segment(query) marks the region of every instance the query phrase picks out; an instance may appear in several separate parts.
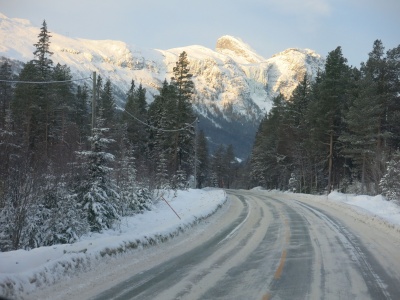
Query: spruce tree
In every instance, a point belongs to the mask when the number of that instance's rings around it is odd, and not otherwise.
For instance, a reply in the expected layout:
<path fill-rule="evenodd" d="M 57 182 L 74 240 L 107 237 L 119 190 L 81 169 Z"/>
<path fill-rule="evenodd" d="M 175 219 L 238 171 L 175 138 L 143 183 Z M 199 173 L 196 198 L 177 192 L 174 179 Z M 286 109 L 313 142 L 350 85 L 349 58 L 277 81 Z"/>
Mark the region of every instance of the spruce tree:
<path fill-rule="evenodd" d="M 176 129 L 185 128 L 185 130 L 177 131 L 174 137 L 174 159 L 176 166 L 176 170 L 184 169 L 187 173 L 192 171 L 193 165 L 192 156 L 193 158 L 194 144 L 194 129 L 192 123 L 194 122 L 195 118 L 192 108 L 191 100 L 194 92 L 194 84 L 191 78 L 194 76 L 190 73 L 189 64 L 186 52 L 182 52 L 179 57 L 173 70 L 174 75 L 171 79 L 172 83 L 176 88 L 177 100 L 176 113 L 175 111 L 176 121 Z"/>
<path fill-rule="evenodd" d="M 349 104 L 349 96 L 350 70 L 347 64 L 347 59 L 343 57 L 341 47 L 338 47 L 329 53 L 326 60 L 325 70 L 318 79 L 314 87 L 314 94 L 310 104 L 309 117 L 313 142 L 315 146 L 327 145 L 320 149 L 321 158 L 328 153 L 328 158 L 325 165 L 326 187 L 327 192 L 330 192 L 334 187 L 338 187 L 340 182 L 340 178 L 343 173 L 344 158 L 340 153 L 340 143 L 338 143 L 338 138 L 344 129 L 343 116 L 347 109 Z"/>
<path fill-rule="evenodd" d="M 11 103 L 14 91 L 14 88 L 12 84 L 8 82 L 0 82 L 0 129 L 5 127 L 7 111 L 11 108 Z M 12 75 L 11 64 L 7 58 L 0 67 L 0 80 L 13 80 L 14 78 L 13 73 Z"/>
<path fill-rule="evenodd" d="M 92 130 L 92 135 L 89 139 L 93 148 L 89 151 L 83 151 L 77 152 L 78 156 L 83 160 L 82 168 L 83 166 L 85 174 L 77 188 L 78 196 L 80 200 L 81 209 L 85 211 L 91 231 L 99 232 L 104 229 L 111 228 L 115 221 L 119 219 L 118 209 L 119 195 L 118 190 L 111 176 L 112 168 L 108 166 L 110 162 L 114 161 L 114 155 L 106 151 L 109 144 L 115 142 L 105 136 L 110 129 L 103 127 L 97 127 Z M 96 123 L 101 126 L 103 123 L 100 118 Z"/>
<path fill-rule="evenodd" d="M 388 143 L 391 149 L 400 149 L 400 45 L 396 47 L 387 51 L 386 58 L 386 62 L 388 70 L 387 78 L 388 82 L 388 124 L 388 129 L 391 133 L 391 135 L 388 139 Z"/>
<path fill-rule="evenodd" d="M 299 186 L 296 190 L 301 192 L 310 191 L 312 183 L 313 156 L 310 152 L 309 133 L 309 124 L 307 117 L 309 106 L 311 99 L 311 83 L 307 75 L 305 75 L 302 82 L 299 83 L 287 103 L 287 107 L 285 109 L 283 125 L 287 136 L 284 138 L 292 141 L 288 144 L 289 148 L 288 156 L 290 157 L 291 164 L 290 171 L 297 174 Z"/>
<path fill-rule="evenodd" d="M 50 57 L 54 53 L 50 51 L 50 38 L 51 36 L 47 29 L 47 25 L 45 20 L 44 20 L 40 29 L 41 30 L 38 36 L 38 42 L 34 45 L 36 49 L 33 53 L 35 57 L 33 61 L 34 65 L 38 67 L 39 74 L 41 81 L 49 81 L 51 78 L 52 70 L 53 66 L 53 62 Z"/>
<path fill-rule="evenodd" d="M 72 75 L 70 69 L 67 65 L 62 65 L 58 64 L 54 67 L 52 77 L 54 81 L 59 81 L 61 82 L 52 84 L 52 92 L 49 96 L 53 104 L 52 112 L 50 117 L 51 125 L 49 129 L 49 140 L 54 144 L 58 143 L 63 147 L 67 143 L 69 143 L 69 136 L 74 133 L 72 131 L 73 114 L 74 106 L 74 100 L 75 96 L 73 90 L 73 86 L 71 82 L 64 82 L 72 79 Z"/>
<path fill-rule="evenodd" d="M 80 143 L 84 141 L 84 137 L 90 136 L 90 130 L 89 125 L 90 115 L 88 107 L 89 103 L 89 94 L 88 87 L 85 82 L 82 86 L 78 85 L 73 106 L 73 112 L 72 120 L 76 125 L 78 129 L 79 135 L 78 139 Z"/>
<path fill-rule="evenodd" d="M 115 107 L 116 107 L 114 94 L 113 93 L 112 85 L 110 79 L 107 79 L 107 80 L 102 89 L 100 93 L 100 97 L 99 101 L 100 107 L 100 115 L 104 120 L 104 126 L 108 128 L 113 128 L 115 125 Z"/>
<path fill-rule="evenodd" d="M 343 152 L 347 157 L 351 159 L 352 165 L 352 173 L 353 177 L 361 181 L 361 194 L 365 193 L 367 187 L 369 187 L 369 183 L 374 182 L 375 167 L 377 156 L 377 150 L 376 146 L 380 138 L 379 133 L 379 112 L 381 109 L 374 85 L 371 78 L 366 77 L 358 82 L 359 92 L 349 109 L 343 118 L 348 128 L 340 135 L 339 140 L 343 145 Z M 367 192 L 371 193 L 370 188 Z"/>
<path fill-rule="evenodd" d="M 289 163 L 287 160 L 288 157 L 289 141 L 285 139 L 285 130 L 283 126 L 284 116 L 286 104 L 282 94 L 274 98 L 274 103 L 272 108 L 262 121 L 256 134 L 255 141 L 251 155 L 251 175 L 253 183 L 267 188 L 280 189 L 285 189 L 287 185 L 290 174 L 287 167 Z"/>
<path fill-rule="evenodd" d="M 144 165 L 148 155 L 147 139 L 148 139 L 147 113 L 146 90 L 142 87 L 141 83 L 136 90 L 134 81 L 132 79 L 131 86 L 126 95 L 126 101 L 125 110 L 123 114 L 123 121 L 127 124 L 127 128 L 128 138 L 134 147 L 135 151 L 135 156 L 137 161 L 140 165 Z"/>

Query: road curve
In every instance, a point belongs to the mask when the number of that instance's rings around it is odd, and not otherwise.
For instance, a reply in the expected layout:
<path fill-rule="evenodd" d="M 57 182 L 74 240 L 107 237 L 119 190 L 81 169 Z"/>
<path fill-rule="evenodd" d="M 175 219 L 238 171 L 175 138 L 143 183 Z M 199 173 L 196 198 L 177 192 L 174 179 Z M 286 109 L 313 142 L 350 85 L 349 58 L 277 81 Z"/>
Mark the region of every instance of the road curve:
<path fill-rule="evenodd" d="M 119 299 L 258 299 L 262 300 L 275 299 L 400 299 L 400 239 L 383 233 L 380 230 L 356 220 L 342 211 L 320 203 L 301 199 L 294 194 L 272 193 L 261 191 L 228 190 L 229 202 L 223 212 L 207 226 L 201 227 L 202 233 L 196 232 L 160 248 L 141 262 L 139 260 L 123 270 L 124 274 L 108 276 L 106 273 L 98 283 L 92 282 L 86 290 L 64 294 L 69 299 Z"/>

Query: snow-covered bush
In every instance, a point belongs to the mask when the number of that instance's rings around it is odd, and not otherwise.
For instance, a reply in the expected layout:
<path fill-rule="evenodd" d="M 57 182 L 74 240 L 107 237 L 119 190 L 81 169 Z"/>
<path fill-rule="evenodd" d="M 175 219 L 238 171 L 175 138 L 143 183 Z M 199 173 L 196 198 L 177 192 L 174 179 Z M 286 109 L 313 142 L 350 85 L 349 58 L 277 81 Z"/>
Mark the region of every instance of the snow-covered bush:
<path fill-rule="evenodd" d="M 150 210 L 151 209 L 152 201 L 152 194 L 147 188 L 139 187 L 136 192 L 138 207 L 139 212 L 142 212 L 146 210 Z"/>
<path fill-rule="evenodd" d="M 390 160 L 387 164 L 386 172 L 382 178 L 379 185 L 382 191 L 382 195 L 388 200 L 400 200 L 400 153 L 398 150 L 394 156 L 392 160 Z"/>

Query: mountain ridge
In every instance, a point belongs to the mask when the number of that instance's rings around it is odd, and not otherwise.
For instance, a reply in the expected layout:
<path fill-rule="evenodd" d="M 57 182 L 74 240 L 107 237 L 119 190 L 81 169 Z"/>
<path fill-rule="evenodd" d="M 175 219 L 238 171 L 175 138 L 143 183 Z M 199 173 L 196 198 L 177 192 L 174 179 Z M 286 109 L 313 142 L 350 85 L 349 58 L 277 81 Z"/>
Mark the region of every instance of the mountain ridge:
<path fill-rule="evenodd" d="M 91 40 L 66 37 L 51 31 L 51 26 L 47 26 L 50 32 L 50 49 L 53 53 L 52 60 L 56 63 L 69 65 L 74 78 L 86 78 L 94 71 L 113 82 L 120 107 L 124 104 L 124 95 L 128 89 L 132 79 L 146 87 L 149 104 L 153 100 L 164 80 L 169 80 L 179 55 L 183 50 L 187 53 L 196 90 L 193 100 L 193 108 L 201 117 L 200 129 L 208 129 L 206 133 L 212 145 L 221 142 L 233 144 L 239 151 L 238 156 L 244 158 L 249 154 L 257 127 L 262 118 L 272 106 L 272 99 L 281 92 L 287 99 L 305 74 L 313 78 L 323 66 L 325 60 L 312 50 L 291 48 L 276 54 L 268 60 L 259 55 L 248 45 L 238 38 L 226 35 L 218 39 L 214 50 L 199 45 L 195 45 L 164 50 L 156 49 L 146 49 L 120 41 L 108 40 Z M 41 29 L 31 25 L 29 21 L 21 19 L 11 19 L 0 13 L 0 38 L 3 42 L 0 46 L 0 56 L 24 62 L 33 59 L 34 44 Z M 233 136 L 227 140 L 225 136 Z"/>

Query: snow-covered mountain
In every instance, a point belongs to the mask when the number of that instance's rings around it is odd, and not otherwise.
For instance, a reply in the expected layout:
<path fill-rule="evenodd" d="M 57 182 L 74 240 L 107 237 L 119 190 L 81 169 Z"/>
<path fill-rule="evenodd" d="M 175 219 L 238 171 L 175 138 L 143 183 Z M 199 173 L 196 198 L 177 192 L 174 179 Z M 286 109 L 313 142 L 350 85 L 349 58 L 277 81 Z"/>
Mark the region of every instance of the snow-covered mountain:
<path fill-rule="evenodd" d="M 119 41 L 107 40 L 91 40 L 66 37 L 51 31 L 51 23 L 47 28 L 51 32 L 50 49 L 53 53 L 52 59 L 55 63 L 66 64 L 70 67 L 75 79 L 90 77 L 93 71 L 112 81 L 121 106 L 125 103 L 123 96 L 128 89 L 132 79 L 141 84 L 147 89 L 147 97 L 151 103 L 164 79 L 170 80 L 172 72 L 179 55 L 183 50 L 187 53 L 196 90 L 196 94 L 193 103 L 194 108 L 200 116 L 200 126 L 209 138 L 211 147 L 221 143 L 233 144 L 239 157 L 245 158 L 249 154 L 257 127 L 261 119 L 271 107 L 273 97 L 281 93 L 288 98 L 296 86 L 306 73 L 313 77 L 324 65 L 324 59 L 312 50 L 288 49 L 267 59 L 259 55 L 240 39 L 230 36 L 224 36 L 218 39 L 215 50 L 196 45 L 166 50 L 152 49 L 145 49 Z M 0 56 L 24 62 L 33 59 L 34 44 L 41 29 L 32 25 L 28 20 L 10 18 L 0 14 Z"/>

